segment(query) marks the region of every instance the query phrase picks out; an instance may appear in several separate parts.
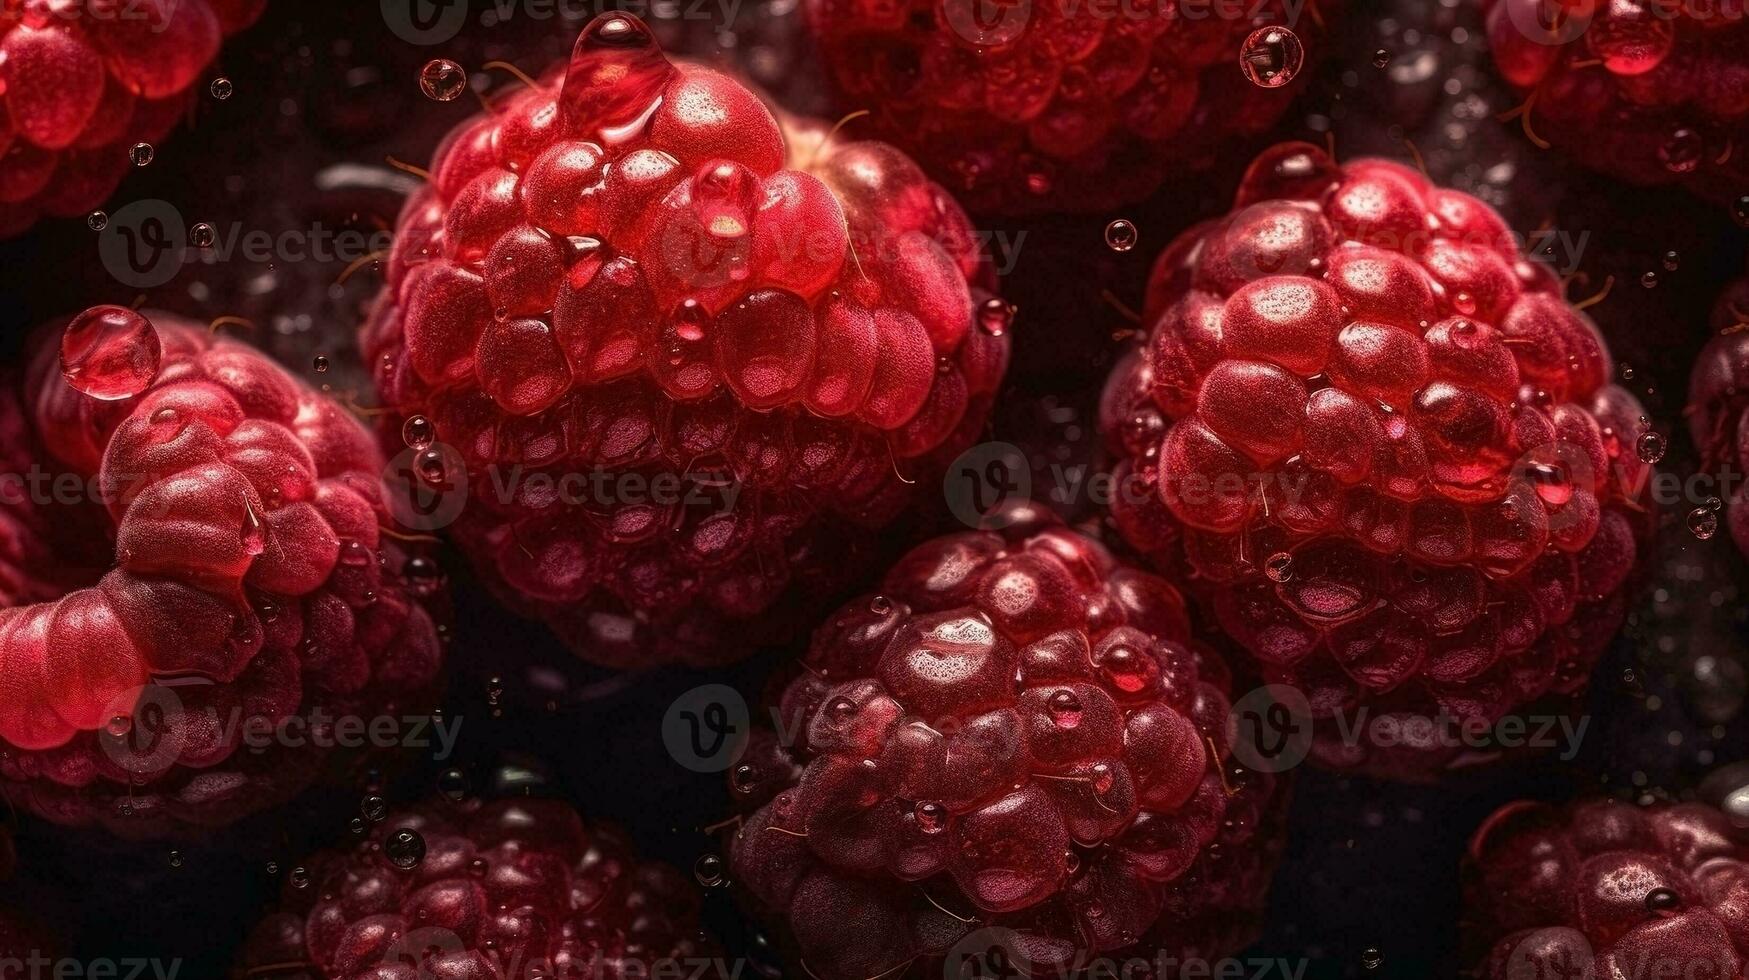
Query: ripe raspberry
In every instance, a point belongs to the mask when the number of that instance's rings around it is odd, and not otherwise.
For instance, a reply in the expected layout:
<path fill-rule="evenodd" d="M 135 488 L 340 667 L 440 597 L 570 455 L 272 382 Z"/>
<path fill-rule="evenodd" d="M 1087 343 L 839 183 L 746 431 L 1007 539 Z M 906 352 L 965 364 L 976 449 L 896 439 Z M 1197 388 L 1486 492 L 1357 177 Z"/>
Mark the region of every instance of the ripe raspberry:
<path fill-rule="evenodd" d="M 1518 255 L 1506 227 L 1489 207 L 1392 163 L 1366 159 L 1339 166 L 1309 144 L 1284 144 L 1260 156 L 1244 177 L 1235 213 L 1187 232 L 1159 258 L 1149 290 L 1150 339 L 1112 374 L 1101 409 L 1101 427 L 1118 462 L 1113 517 L 1133 546 L 1165 563 L 1187 560 L 1224 629 L 1258 660 L 1267 678 L 1300 688 L 1318 719 L 1341 714 L 1491 721 L 1546 694 L 1575 693 L 1624 618 L 1625 587 L 1650 531 L 1636 502 L 1649 471 L 1634 450 L 1644 419 L 1633 395 L 1607 382 L 1609 355 L 1591 320 L 1563 301 L 1553 275 Z M 1398 753 L 1328 740 L 1317 748 L 1326 764 L 1405 777 L 1459 760 L 1424 739 Z"/>
<path fill-rule="evenodd" d="M 424 416 L 465 467 L 471 496 L 452 532 L 497 589 L 518 610 L 544 618 L 586 658 L 614 666 L 730 660 L 749 644 L 753 621 L 777 636 L 795 624 L 779 605 L 793 581 L 801 592 L 829 593 L 854 563 L 847 557 L 907 504 L 911 481 L 926 484 L 980 429 L 1007 362 L 1006 308 L 991 296 L 964 213 L 895 149 L 876 143 L 833 144 L 817 126 L 782 129 L 750 90 L 714 70 L 669 62 L 637 18 L 610 12 L 586 27 L 568 67 L 451 134 L 432 167 L 435 178 L 406 204 L 383 292 L 363 338 L 383 399 L 403 417 Z M 457 477 L 438 460 L 437 480 Z"/>
<path fill-rule="evenodd" d="M 362 843 L 348 851 L 319 854 L 287 880 L 281 910 L 260 922 L 243 949 L 240 975 L 255 976 L 277 964 L 273 976 L 309 980 L 407 980 L 411 978 L 636 977 L 705 975 L 692 969 L 716 952 L 699 927 L 700 896 L 697 887 L 672 867 L 638 860 L 629 841 L 616 831 L 587 825 L 565 804 L 538 798 L 494 802 L 437 800 L 387 819 Z"/>
<path fill-rule="evenodd" d="M 808 974 L 829 980 L 881 976 L 907 963 L 939 962 L 960 944 L 994 938 L 1033 965 L 1061 967 L 1084 955 L 1105 956 L 1149 939 L 1218 956 L 1246 940 L 1229 934 L 1257 909 L 1273 865 L 1267 813 L 1274 778 L 1231 768 L 1228 758 L 1228 674 L 1217 658 L 1189 645 L 1183 598 L 1166 580 L 1120 565 L 1100 543 L 1061 526 L 1047 511 L 1027 506 L 1000 512 L 1002 529 L 944 536 L 914 549 L 887 574 L 881 595 L 848 605 L 816 633 L 801 674 L 783 692 L 777 707 L 793 747 L 761 735 L 730 779 L 734 791 L 757 810 L 735 837 L 731 865 L 766 914 L 787 924 Z"/>
<path fill-rule="evenodd" d="M 17 0 L 0 9 L 0 237 L 20 233 L 44 214 L 67 217 L 86 214 L 110 196 L 130 166 L 129 147 L 162 139 L 185 111 L 200 73 L 217 55 L 221 39 L 250 25 L 265 7 L 265 0 L 128 0 L 124 3 Z"/>
<path fill-rule="evenodd" d="M 216 825 L 290 797 L 317 776 L 327 754 L 315 748 L 324 733 L 300 730 L 302 747 L 258 748 L 280 724 L 304 711 L 372 718 L 421 705 L 441 659 L 437 632 L 402 569 L 407 557 L 380 535 L 383 463 L 367 429 L 327 398 L 295 380 L 261 353 L 170 315 L 98 306 L 73 320 L 63 343 L 38 350 L 23 388 L 0 388 L 0 688 L 0 793 L 49 819 L 72 824 L 99 823 L 129 837 Z"/>
<path fill-rule="evenodd" d="M 1554 0 L 1485 0 L 1487 35 L 1495 63 L 1506 80 L 1525 95 L 1525 127 L 1535 140 L 1572 150 L 1580 162 L 1637 184 L 1680 183 L 1713 200 L 1730 201 L 1749 191 L 1749 169 L 1740 150 L 1749 139 L 1749 23 L 1733 5 L 1659 3 L 1635 0 L 1564 4 Z"/>
<path fill-rule="evenodd" d="M 1494 814 L 1472 839 L 1465 869 L 1468 957 L 1485 980 L 1531 977 L 1599 977 L 1664 976 L 1735 980 L 1749 957 L 1749 838 L 1716 809 L 1701 803 L 1665 804 L 1643 809 L 1617 801 L 1587 801 L 1560 808 L 1532 802 L 1511 803 Z"/>
<path fill-rule="evenodd" d="M 1749 277 L 1733 283 L 1716 301 L 1711 322 L 1715 335 L 1701 351 L 1691 371 L 1687 416 L 1692 440 L 1701 453 L 1704 469 L 1738 481 L 1726 502 L 1727 525 L 1738 548 L 1749 555 L 1749 490 L 1740 484 L 1744 473 L 1749 473 L 1749 381 L 1749 332 L 1740 328 L 1749 318 Z"/>
<path fill-rule="evenodd" d="M 1287 24 L 1291 5 L 1274 0 L 1248 6 L 1245 19 L 1151 0 L 1124 4 L 1118 17 L 1097 6 L 1050 0 L 1002 5 L 966 0 L 873 3 L 866 0 L 808 0 L 804 8 L 828 74 L 844 107 L 870 110 L 874 135 L 912 151 L 930 174 L 954 190 L 975 214 L 1101 210 L 1143 199 L 1173 172 L 1208 168 L 1224 150 L 1269 128 L 1289 106 L 1305 42 L 1290 34 L 1256 52 L 1283 62 L 1268 88 L 1248 81 L 1240 63 L 1246 38 L 1262 26 Z M 1292 26 L 1311 42 L 1320 34 L 1316 12 Z"/>

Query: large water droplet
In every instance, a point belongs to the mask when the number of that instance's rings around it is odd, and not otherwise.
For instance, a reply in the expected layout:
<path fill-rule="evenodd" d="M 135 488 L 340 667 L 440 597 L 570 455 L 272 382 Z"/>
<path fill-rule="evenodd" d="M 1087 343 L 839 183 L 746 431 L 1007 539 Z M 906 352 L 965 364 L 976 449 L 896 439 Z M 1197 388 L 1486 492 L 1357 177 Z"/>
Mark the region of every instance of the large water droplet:
<path fill-rule="evenodd" d="M 1304 62 L 1303 44 L 1294 32 L 1282 26 L 1267 26 L 1253 31 L 1244 41 L 1240 50 L 1240 65 L 1247 78 L 1259 87 L 1274 88 L 1285 86 L 1296 77 Z"/>
<path fill-rule="evenodd" d="M 637 119 L 654 106 L 673 69 L 647 25 L 631 14 L 613 11 L 598 15 L 582 32 L 573 50 L 561 91 L 561 111 L 567 128 L 574 132 L 597 128 L 613 128 Z"/>
<path fill-rule="evenodd" d="M 423 65 L 419 74 L 419 84 L 422 92 L 430 99 L 441 102 L 455 101 L 467 87 L 467 74 L 459 64 L 452 60 L 440 58 L 430 60 Z"/>
<path fill-rule="evenodd" d="M 1084 710 L 1081 700 L 1074 692 L 1068 689 L 1061 689 L 1051 694 L 1047 701 L 1047 707 L 1055 723 L 1062 728 L 1077 728 L 1082 719 Z"/>
<path fill-rule="evenodd" d="M 109 215 L 104 210 L 94 210 L 87 215 L 87 225 L 93 231 L 101 232 L 107 227 L 109 220 Z"/>
<path fill-rule="evenodd" d="M 82 312 L 69 323 L 62 337 L 60 355 L 62 375 L 71 387 L 93 398 L 109 401 L 126 399 L 144 391 L 158 372 L 162 356 L 161 341 L 151 323 L 136 311 L 117 306 L 97 306 Z"/>
<path fill-rule="evenodd" d="M 984 301 L 979 308 L 976 321 L 983 332 L 994 337 L 1001 337 L 1012 324 L 1014 309 L 1007 301 L 997 297 L 993 297 Z"/>

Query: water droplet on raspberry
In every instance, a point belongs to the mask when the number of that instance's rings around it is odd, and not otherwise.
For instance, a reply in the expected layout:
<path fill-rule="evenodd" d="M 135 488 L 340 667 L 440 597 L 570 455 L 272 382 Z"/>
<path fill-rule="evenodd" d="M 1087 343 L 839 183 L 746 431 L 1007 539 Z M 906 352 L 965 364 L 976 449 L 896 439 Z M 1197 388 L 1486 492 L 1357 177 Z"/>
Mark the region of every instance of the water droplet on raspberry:
<path fill-rule="evenodd" d="M 1475 298 L 1467 292 L 1459 291 L 1452 296 L 1452 305 L 1457 312 L 1465 316 L 1473 315 L 1477 309 L 1477 304 Z M 1469 328 L 1474 330 L 1473 325 Z"/>
<path fill-rule="evenodd" d="M 156 330 L 146 318 L 133 310 L 115 306 L 98 306 L 85 310 L 69 323 L 62 337 L 60 359 L 62 375 L 69 385 L 84 394 L 100 400 L 111 401 L 133 397 L 146 389 L 158 372 L 162 356 L 162 346 Z"/>
<path fill-rule="evenodd" d="M 93 231 L 102 231 L 107 227 L 109 219 L 107 212 L 100 210 L 93 210 L 87 217 L 87 225 Z"/>
<path fill-rule="evenodd" d="M 937 802 L 926 801 L 917 803 L 913 811 L 920 830 L 926 834 L 936 834 L 941 832 L 947 825 L 948 814 L 945 806 Z"/>
<path fill-rule="evenodd" d="M 1552 506 L 1562 506 L 1571 500 L 1573 491 L 1572 481 L 1566 467 L 1558 463 L 1536 462 L 1527 467 L 1527 472 L 1538 495 L 1544 502 Z"/>
<path fill-rule="evenodd" d="M 1704 139 L 1698 131 L 1688 127 L 1677 127 L 1671 131 L 1658 150 L 1659 158 L 1668 172 L 1680 174 L 1690 173 L 1698 167 L 1704 153 Z"/>
<path fill-rule="evenodd" d="M 891 600 L 887 597 L 883 595 L 876 595 L 870 601 L 870 610 L 877 615 L 884 615 L 890 612 L 893 607 Z"/>
<path fill-rule="evenodd" d="M 106 725 L 106 730 L 109 735 L 115 738 L 124 738 L 132 731 L 133 721 L 130 715 L 122 714 L 117 714 L 110 719 Z"/>
<path fill-rule="evenodd" d="M 1372 64 L 1376 68 L 1382 69 L 1388 66 L 1391 60 L 1391 53 L 1386 49 L 1380 48 L 1374 51 L 1372 58 Z"/>
<path fill-rule="evenodd" d="M 1717 533 L 1719 521 L 1716 513 L 1705 506 L 1693 508 L 1687 516 L 1686 523 L 1689 530 L 1696 538 L 1703 541 L 1711 539 Z"/>
<path fill-rule="evenodd" d="M 723 874 L 723 860 L 716 854 L 706 854 L 698 857 L 694 867 L 695 877 L 701 886 L 708 888 L 719 887 L 725 883 L 725 878 Z"/>
<path fill-rule="evenodd" d="M 253 556 L 258 556 L 266 550 L 267 537 L 264 525 L 251 502 L 244 500 L 245 518 L 240 530 L 242 547 L 246 553 Z"/>
<path fill-rule="evenodd" d="M 1279 552 L 1270 556 L 1266 561 L 1264 567 L 1265 574 L 1270 580 L 1279 584 L 1291 580 L 1293 573 L 1293 556 L 1285 552 Z"/>
<path fill-rule="evenodd" d="M 560 95 L 563 117 L 568 128 L 575 131 L 595 126 L 609 128 L 624 124 L 642 115 L 653 105 L 673 70 L 650 29 L 639 18 L 622 12 L 612 11 L 598 15 L 582 32 L 573 50 Z"/>
<path fill-rule="evenodd" d="M 1047 707 L 1055 723 L 1062 728 L 1076 728 L 1082 720 L 1084 709 L 1080 699 L 1072 690 L 1061 689 L 1051 694 L 1047 701 Z"/>
<path fill-rule="evenodd" d="M 403 828 L 392 834 L 384 843 L 384 853 L 388 860 L 396 867 L 403 870 L 411 870 L 421 863 L 426 853 L 427 845 L 422 835 L 411 829 Z"/>
<path fill-rule="evenodd" d="M 216 240 L 216 233 L 214 227 L 208 222 L 198 222 L 190 228 L 190 241 L 196 248 L 210 248 Z"/>
<path fill-rule="evenodd" d="M 372 822 L 379 822 L 386 818 L 388 809 L 386 800 L 382 797 L 373 795 L 364 798 L 361 803 L 360 812 L 365 818 Z"/>
<path fill-rule="evenodd" d="M 1654 464 L 1662 460 L 1667 451 L 1667 442 L 1661 434 L 1655 431 L 1648 430 L 1640 435 L 1636 441 L 1636 454 L 1641 461 L 1650 464 Z"/>
<path fill-rule="evenodd" d="M 417 451 L 427 449 L 434 443 L 436 438 L 435 427 L 429 418 L 420 414 L 415 414 L 406 419 L 403 425 L 402 434 L 405 445 Z"/>
<path fill-rule="evenodd" d="M 132 145 L 129 151 L 129 160 L 135 167 L 147 167 L 155 157 L 155 148 L 148 142 L 139 142 Z"/>
<path fill-rule="evenodd" d="M 466 88 L 467 82 L 466 72 L 453 60 L 440 58 L 430 60 L 423 65 L 419 74 L 419 85 L 426 97 L 438 102 L 450 102 L 458 98 Z"/>
<path fill-rule="evenodd" d="M 1645 903 L 1647 910 L 1660 915 L 1672 914 L 1681 908 L 1683 903 L 1680 896 L 1675 890 L 1667 888 L 1656 888 L 1648 892 L 1645 897 Z"/>
<path fill-rule="evenodd" d="M 978 327 L 986 334 L 993 337 L 1001 337 L 1012 324 L 1014 309 L 1012 305 L 1000 298 L 993 297 L 981 303 L 977 316 Z"/>
<path fill-rule="evenodd" d="M 1138 241 L 1138 233 L 1134 224 L 1126 219 L 1115 219 L 1108 223 L 1105 229 L 1105 242 L 1115 252 L 1127 252 L 1134 248 Z"/>
<path fill-rule="evenodd" d="M 210 83 L 209 90 L 211 95 L 214 99 L 222 101 L 227 100 L 231 97 L 234 91 L 233 82 L 227 77 L 221 76 L 216 78 Z"/>
<path fill-rule="evenodd" d="M 444 485 L 447 472 L 447 465 L 443 454 L 439 449 L 432 448 L 420 452 L 415 459 L 415 471 L 427 484 L 440 487 Z"/>
<path fill-rule="evenodd" d="M 676 308 L 673 315 L 675 333 L 677 337 L 688 342 L 697 343 L 705 338 L 705 326 L 709 321 L 709 312 L 697 300 L 689 298 L 681 302 Z"/>
<path fill-rule="evenodd" d="M 1278 26 L 1266 26 L 1253 31 L 1244 41 L 1240 50 L 1240 65 L 1248 80 L 1261 87 L 1274 88 L 1286 85 L 1296 77 L 1304 62 L 1303 42 L 1290 29 Z"/>

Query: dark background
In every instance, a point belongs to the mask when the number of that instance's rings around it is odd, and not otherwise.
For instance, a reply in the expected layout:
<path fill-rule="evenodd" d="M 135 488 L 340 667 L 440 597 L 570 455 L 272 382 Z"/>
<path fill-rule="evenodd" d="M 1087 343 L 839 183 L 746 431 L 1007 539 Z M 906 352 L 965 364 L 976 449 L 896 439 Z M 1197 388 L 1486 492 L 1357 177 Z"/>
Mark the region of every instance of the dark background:
<path fill-rule="evenodd" d="M 464 719 L 458 760 L 398 759 L 387 773 L 336 780 L 289 807 L 201 841 L 132 845 L 15 818 L 22 871 L 2 895 L 51 919 L 71 956 L 181 959 L 181 977 L 222 977 L 247 929 L 272 903 L 284 876 L 315 847 L 343 844 L 367 794 L 403 801 L 430 794 L 447 768 L 460 767 L 475 790 L 562 794 L 591 816 L 624 824 L 648 853 L 689 868 L 723 844 L 706 830 L 730 810 L 721 779 L 678 767 L 662 746 L 660 721 L 676 697 L 699 684 L 727 680 L 754 703 L 781 650 L 723 674 L 672 671 L 621 679 L 581 666 L 541 630 L 499 612 L 450 555 L 457 614 L 447 715 Z M 1685 529 L 1686 504 L 1666 513 L 1645 596 L 1593 685 L 1591 730 L 1578 761 L 1534 760 L 1453 778 L 1438 787 L 1402 787 L 1300 772 L 1286 860 L 1277 877 L 1266 935 L 1246 956 L 1309 959 L 1308 978 L 1453 976 L 1460 909 L 1457 868 L 1468 834 L 1493 807 L 1516 797 L 1566 798 L 1583 792 L 1692 797 L 1709 771 L 1746 756 L 1743 566 L 1726 535 L 1700 541 Z M 1673 444 L 1661 467 L 1687 474 L 1695 462 L 1681 419 L 1689 363 L 1707 337 L 1707 311 L 1723 285 L 1743 272 L 1746 236 L 1727 211 L 1671 189 L 1628 189 L 1585 171 L 1573 157 L 1538 149 L 1499 115 L 1517 103 L 1492 75 L 1468 0 L 1350 2 L 1277 136 L 1333 142 L 1340 156 L 1420 154 L 1431 176 L 1493 202 L 1521 234 L 1549 227 L 1584 245 L 1578 259 L 1572 299 L 1615 286 L 1591 311 L 1611 343 L 1620 373 Z M 539 20 L 521 3 L 503 24 L 479 1 L 459 37 L 434 47 L 412 44 L 389 31 L 375 2 L 274 1 L 263 21 L 228 44 L 211 75 L 231 78 L 236 94 L 222 102 L 202 91 L 190 118 L 118 192 L 109 209 L 152 198 L 169 201 L 186 223 L 211 222 L 223 243 L 240 231 L 388 229 L 408 180 L 387 158 L 424 165 L 445 130 L 479 109 L 471 93 L 450 104 L 427 100 L 416 81 L 421 65 L 438 56 L 457 60 L 478 89 L 513 82 L 494 58 L 535 73 L 567 51 L 587 12 L 582 2 L 558 5 L 575 15 Z M 976 224 L 1021 239 L 1020 266 L 1002 287 L 1018 307 L 1015 366 L 992 433 L 1029 451 L 1039 474 L 1091 461 L 1096 391 L 1131 327 L 1151 259 L 1183 227 L 1226 209 L 1238 164 L 1206 176 L 1176 175 L 1152 202 L 1111 214 Z M 226 327 L 269 349 L 313 382 L 370 405 L 351 338 L 379 278 L 369 261 L 341 284 L 348 257 L 253 264 L 238 258 L 187 265 L 165 285 L 144 289 L 116 281 L 99 258 L 100 237 L 79 220 L 45 221 L 30 236 L 0 245 L 0 331 L 10 360 L 30 326 L 96 303 L 146 301 L 203 320 L 240 316 L 253 326 Z M 649 16 L 672 51 L 736 64 L 793 108 L 819 112 L 821 92 L 787 3 L 746 2 L 731 25 L 720 23 L 721 4 L 679 0 L 670 16 Z M 711 918 L 733 947 L 751 941 L 725 889 L 712 889 Z M 1121 216 L 1138 226 L 1140 245 L 1118 254 L 1103 244 L 1105 222 Z M 495 774 L 508 760 L 541 774 L 507 780 Z M 1054 500 L 1066 513 L 1087 516 L 1085 500 Z"/>

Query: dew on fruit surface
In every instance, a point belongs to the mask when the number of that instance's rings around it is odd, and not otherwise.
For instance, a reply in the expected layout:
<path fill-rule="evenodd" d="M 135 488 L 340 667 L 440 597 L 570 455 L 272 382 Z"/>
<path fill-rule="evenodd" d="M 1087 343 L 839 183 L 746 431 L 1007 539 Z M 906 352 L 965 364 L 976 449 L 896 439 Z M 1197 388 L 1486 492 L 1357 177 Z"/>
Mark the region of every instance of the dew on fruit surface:
<path fill-rule="evenodd" d="M 1688 530 L 1698 539 L 1704 541 L 1709 540 L 1716 535 L 1719 523 L 1717 515 L 1715 511 L 1704 506 L 1699 506 L 1690 511 L 1686 519 Z"/>
<path fill-rule="evenodd" d="M 216 232 L 213 225 L 207 222 L 198 222 L 190 228 L 190 241 L 197 248 L 209 248 L 216 242 Z"/>
<path fill-rule="evenodd" d="M 1139 236 L 1136 226 L 1128 220 L 1119 218 L 1111 221 L 1105 227 L 1104 238 L 1106 243 L 1113 251 L 1121 253 L 1130 251 L 1137 245 Z"/>
<path fill-rule="evenodd" d="M 311 881 L 311 876 L 306 868 L 299 866 L 292 869 L 288 878 L 289 883 L 296 889 L 302 890 L 308 887 Z"/>
<path fill-rule="evenodd" d="M 993 337 L 1002 337 L 1012 324 L 1014 308 L 1011 304 L 1001 298 L 993 297 L 981 304 L 976 317 L 979 328 L 986 334 Z"/>
<path fill-rule="evenodd" d="M 109 216 L 104 210 L 94 210 L 87 215 L 86 222 L 89 228 L 93 231 L 101 232 L 108 226 Z"/>
<path fill-rule="evenodd" d="M 326 373 L 330 367 L 330 359 L 324 355 L 316 355 L 313 360 L 313 368 L 316 373 Z"/>
<path fill-rule="evenodd" d="M 1293 577 L 1293 556 L 1285 552 L 1279 552 L 1270 556 L 1265 562 L 1264 569 L 1266 576 L 1272 581 L 1278 583 L 1285 583 Z"/>
<path fill-rule="evenodd" d="M 447 472 L 447 466 L 443 453 L 437 448 L 428 448 L 417 455 L 414 462 L 415 471 L 426 483 L 440 488 L 444 483 Z"/>
<path fill-rule="evenodd" d="M 361 801 L 360 812 L 365 818 L 372 822 L 379 822 L 386 818 L 388 809 L 386 800 L 380 796 L 371 795 Z"/>
<path fill-rule="evenodd" d="M 466 88 L 467 82 L 466 74 L 459 64 L 450 59 L 438 58 L 426 62 L 419 72 L 419 86 L 427 98 L 441 102 L 451 102 L 458 98 Z"/>
<path fill-rule="evenodd" d="M 106 724 L 106 730 L 109 735 L 115 738 L 124 738 L 131 732 L 133 725 L 132 717 L 127 714 L 116 714 Z"/>
<path fill-rule="evenodd" d="M 85 310 L 70 321 L 62 336 L 60 354 L 62 376 L 70 386 L 84 394 L 100 400 L 113 401 L 133 397 L 146 389 L 158 372 L 162 356 L 161 340 L 151 322 L 135 311 L 118 306 L 98 306 Z"/>
<path fill-rule="evenodd" d="M 407 559 L 403 566 L 402 574 L 411 589 L 417 594 L 422 596 L 431 594 L 441 585 L 443 577 L 442 568 L 435 559 L 423 555 L 416 555 Z"/>
<path fill-rule="evenodd" d="M 418 866 L 425 856 L 427 845 L 422 835 L 410 828 L 402 828 L 391 834 L 384 844 L 384 854 L 391 864 L 402 870 L 410 870 Z"/>
<path fill-rule="evenodd" d="M 1297 76 L 1304 62 L 1303 44 L 1294 32 L 1282 26 L 1266 26 L 1253 31 L 1241 45 L 1239 60 L 1242 71 L 1251 82 L 1260 87 L 1275 88 L 1285 86 Z"/>
<path fill-rule="evenodd" d="M 1647 430 L 1640 435 L 1636 441 L 1636 455 L 1643 462 L 1649 464 L 1656 464 L 1664 458 L 1668 447 L 1667 441 L 1662 434 L 1654 430 Z"/>
<path fill-rule="evenodd" d="M 436 434 L 434 425 L 427 416 L 416 414 L 405 420 L 402 430 L 403 441 L 407 447 L 417 451 L 427 449 L 435 442 Z"/>
<path fill-rule="evenodd" d="M 227 77 L 220 76 L 213 79 L 209 86 L 209 92 L 214 99 L 221 101 L 228 100 L 234 92 L 233 82 Z"/>
<path fill-rule="evenodd" d="M 267 542 L 267 534 L 264 524 L 250 500 L 244 499 L 244 522 L 240 530 L 240 540 L 245 553 L 255 557 L 265 553 Z"/>
<path fill-rule="evenodd" d="M 155 157 L 155 150 L 151 143 L 139 142 L 131 146 L 129 152 L 129 160 L 136 167 L 145 167 L 152 163 Z"/>
<path fill-rule="evenodd" d="M 1047 708 L 1055 724 L 1061 728 L 1076 728 L 1082 719 L 1084 708 L 1080 700 L 1072 690 L 1060 689 L 1049 696 L 1047 703 Z"/>
<path fill-rule="evenodd" d="M 1527 468 L 1529 477 L 1538 496 L 1548 505 L 1557 507 L 1563 506 L 1572 499 L 1573 487 L 1570 475 L 1566 467 L 1559 463 L 1535 462 Z"/>
<path fill-rule="evenodd" d="M 695 878 L 702 887 L 709 888 L 720 887 L 726 883 L 723 860 L 720 856 L 713 854 L 706 854 L 700 856 L 696 861 L 694 867 Z"/>
<path fill-rule="evenodd" d="M 1661 916 L 1666 916 L 1674 913 L 1682 907 L 1682 900 L 1679 894 L 1673 889 L 1660 887 L 1650 890 L 1645 897 L 1645 905 L 1647 910 Z"/>
<path fill-rule="evenodd" d="M 871 598 L 869 605 L 870 611 L 878 615 L 884 615 L 892 611 L 893 607 L 892 601 L 884 595 L 877 595 Z"/>
<path fill-rule="evenodd" d="M 932 835 L 940 833 L 946 827 L 948 815 L 946 807 L 939 802 L 923 801 L 915 805 L 913 812 L 919 828 L 923 833 Z"/>

